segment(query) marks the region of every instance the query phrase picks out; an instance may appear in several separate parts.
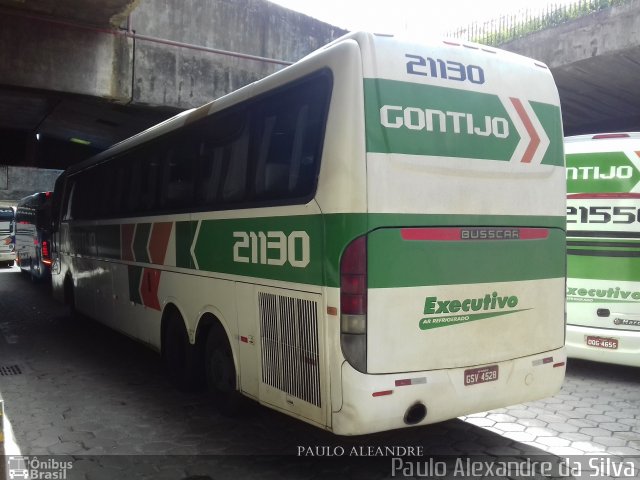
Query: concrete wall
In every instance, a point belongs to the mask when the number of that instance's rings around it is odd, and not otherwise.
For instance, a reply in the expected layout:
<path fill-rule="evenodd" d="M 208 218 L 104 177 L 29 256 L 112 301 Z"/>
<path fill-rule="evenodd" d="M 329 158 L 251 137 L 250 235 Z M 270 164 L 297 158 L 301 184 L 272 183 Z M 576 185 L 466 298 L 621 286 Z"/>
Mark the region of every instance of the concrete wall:
<path fill-rule="evenodd" d="M 75 93 L 127 101 L 130 96 L 130 43 L 124 38 L 93 31 L 85 31 L 56 24 L 12 16 L 2 15 L 0 19 L 0 82 L 5 85 L 10 85 L 47 90 Z"/>
<path fill-rule="evenodd" d="M 640 0 L 636 0 L 628 4 L 612 7 L 563 24 L 553 28 L 546 29 L 500 45 L 500 48 L 527 56 L 544 62 L 552 68 L 573 64 L 597 56 L 603 56 L 627 50 L 635 50 L 640 44 Z"/>
<path fill-rule="evenodd" d="M 158 0 L 141 2 L 130 18 L 132 27 L 137 33 L 218 49 L 293 62 L 344 34 L 345 31 L 263 0 Z M 135 44 L 134 103 L 167 105 L 184 108 L 198 106 L 267 75 L 283 67 L 278 65 L 189 49 L 175 47 L 139 40 Z"/>
<path fill-rule="evenodd" d="M 110 99 L 122 103 L 188 108 L 202 104 L 273 72 L 279 67 L 271 64 L 128 38 L 97 29 L 86 30 L 49 21 L 4 15 L 0 17 L 0 84 L 81 94 Z M 132 26 L 138 34 L 207 47 L 290 61 L 295 61 L 346 32 L 337 28 L 263 0 L 141 0 L 131 16 Z"/>
<path fill-rule="evenodd" d="M 6 165 L 0 165 L 0 206 L 15 206 L 18 201 L 22 198 L 37 192 L 48 191 L 52 191 L 56 180 L 62 170 L 41 169 L 37 168 L 8 166 Z"/>

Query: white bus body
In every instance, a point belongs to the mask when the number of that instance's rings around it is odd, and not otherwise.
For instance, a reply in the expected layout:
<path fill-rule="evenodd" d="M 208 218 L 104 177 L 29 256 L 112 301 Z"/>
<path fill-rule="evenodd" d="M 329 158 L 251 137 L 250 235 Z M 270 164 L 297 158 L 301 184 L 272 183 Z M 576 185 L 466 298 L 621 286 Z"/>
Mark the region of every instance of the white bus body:
<path fill-rule="evenodd" d="M 567 165 L 568 199 L 567 205 L 568 267 L 567 292 L 567 352 L 570 357 L 640 367 L 640 133 L 611 133 L 570 137 L 565 140 Z"/>
<path fill-rule="evenodd" d="M 430 423 L 556 394 L 564 378 L 565 184 L 561 118 L 557 91 L 548 67 L 533 60 L 491 48 L 448 41 L 426 44 L 404 43 L 391 37 L 357 33 L 341 38 L 282 71 L 140 134 L 65 172 L 55 188 L 59 222 L 52 278 L 54 294 L 78 310 L 161 351 L 172 376 L 185 379 L 204 364 L 206 379 L 225 407 L 231 390 L 337 434 L 359 434 Z"/>

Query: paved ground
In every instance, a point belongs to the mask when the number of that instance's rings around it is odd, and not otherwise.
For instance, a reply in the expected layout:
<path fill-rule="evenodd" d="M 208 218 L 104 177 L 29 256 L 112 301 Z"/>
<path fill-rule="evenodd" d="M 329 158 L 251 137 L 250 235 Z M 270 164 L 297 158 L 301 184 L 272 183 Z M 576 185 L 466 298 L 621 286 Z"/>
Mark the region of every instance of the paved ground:
<path fill-rule="evenodd" d="M 161 373 L 158 355 L 136 343 L 91 321 L 74 328 L 69 324 L 65 309 L 51 299 L 45 285 L 33 285 L 15 269 L 0 271 L 0 395 L 4 400 L 6 417 L 16 442 L 7 442 L 6 453 L 73 462 L 66 478 L 101 479 L 336 478 L 386 478 L 392 475 L 424 476 L 429 473 L 453 478 L 458 457 L 481 455 L 492 462 L 532 457 L 563 462 L 554 456 L 581 455 L 608 455 L 610 460 L 597 459 L 589 466 L 587 457 L 570 457 L 583 463 L 582 478 L 589 472 L 598 474 L 597 478 L 638 476 L 640 461 L 640 372 L 635 369 L 570 360 L 565 385 L 559 395 L 545 400 L 474 415 L 436 425 L 353 438 L 338 437 L 257 405 L 244 416 L 233 420 L 217 414 L 205 396 L 181 393 L 170 386 Z M 424 455 L 441 456 L 446 472 L 439 472 L 422 458 L 399 465 L 388 457 L 363 459 L 348 455 L 366 448 L 387 447 L 422 447 Z M 299 447 L 312 448 L 323 457 L 296 457 Z M 615 471 L 607 466 L 630 466 L 636 470 Z M 479 476 L 508 476 L 485 470 Z M 345 449 L 342 458 L 326 457 L 327 453 L 340 454 Z"/>

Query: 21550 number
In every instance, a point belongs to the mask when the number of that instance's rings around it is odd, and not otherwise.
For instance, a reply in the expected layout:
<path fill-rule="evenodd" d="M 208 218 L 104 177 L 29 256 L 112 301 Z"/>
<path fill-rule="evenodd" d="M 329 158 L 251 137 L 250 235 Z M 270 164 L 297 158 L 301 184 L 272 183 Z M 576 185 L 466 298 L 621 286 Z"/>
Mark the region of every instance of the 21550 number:
<path fill-rule="evenodd" d="M 575 207 L 569 206 L 567 209 L 567 223 L 583 223 L 602 224 L 606 223 L 623 224 L 630 224 L 636 222 L 640 222 L 640 209 L 632 206 L 600 206 L 584 207 L 586 206 Z"/>

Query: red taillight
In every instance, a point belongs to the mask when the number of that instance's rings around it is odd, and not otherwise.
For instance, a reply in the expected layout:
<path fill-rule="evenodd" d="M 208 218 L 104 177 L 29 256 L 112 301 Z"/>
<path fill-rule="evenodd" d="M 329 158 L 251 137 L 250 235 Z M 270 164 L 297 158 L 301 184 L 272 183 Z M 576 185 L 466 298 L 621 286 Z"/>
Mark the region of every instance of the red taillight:
<path fill-rule="evenodd" d="M 49 258 L 49 249 L 48 242 L 45 240 L 43 240 L 41 246 L 41 251 L 43 258 Z"/>
<path fill-rule="evenodd" d="M 611 133 L 609 134 L 597 134 L 592 136 L 592 139 L 608 139 L 625 138 L 629 138 L 629 135 L 626 133 Z"/>
<path fill-rule="evenodd" d="M 367 312 L 367 269 L 366 246 L 366 236 L 358 238 L 349 244 L 345 250 L 342 257 L 340 267 L 341 305 L 341 313 L 344 315 L 365 315 Z"/>
<path fill-rule="evenodd" d="M 365 373 L 367 369 L 367 247 L 366 235 L 352 241 L 343 252 L 340 264 L 340 300 L 341 312 L 340 321 L 341 347 L 345 358 L 350 365 L 358 371 Z M 379 395 L 386 395 L 390 392 L 378 392 Z"/>

